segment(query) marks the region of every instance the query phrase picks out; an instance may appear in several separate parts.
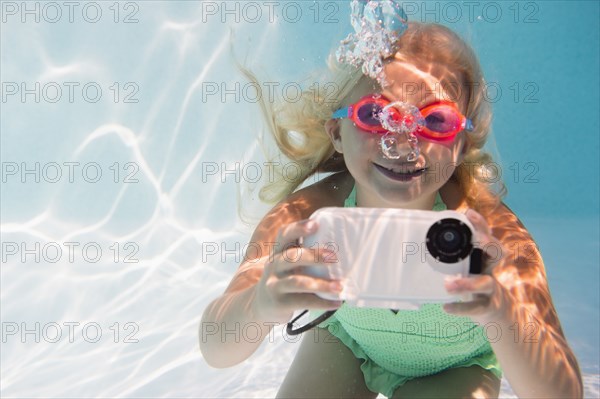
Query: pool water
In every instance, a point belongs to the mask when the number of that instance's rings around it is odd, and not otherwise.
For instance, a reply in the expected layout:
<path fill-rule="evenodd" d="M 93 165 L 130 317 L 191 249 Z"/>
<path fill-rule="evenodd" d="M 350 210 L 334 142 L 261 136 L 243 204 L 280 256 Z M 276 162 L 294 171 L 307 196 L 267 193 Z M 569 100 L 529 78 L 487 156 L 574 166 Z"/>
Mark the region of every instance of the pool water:
<path fill-rule="evenodd" d="M 0 123 L 2 170 L 1 211 L 2 259 L 1 276 L 1 397 L 274 397 L 298 346 L 296 340 L 284 334 L 281 327 L 246 362 L 229 369 L 213 369 L 204 362 L 198 348 L 198 324 L 204 308 L 227 287 L 253 230 L 238 218 L 238 204 L 259 216 L 268 209 L 248 193 L 266 173 L 257 167 L 266 162 L 256 139 L 265 128 L 253 90 L 234 67 L 231 51 L 257 73 L 269 91 L 292 98 L 302 78 L 323 66 L 328 52 L 350 31 L 347 2 L 239 2 L 181 1 L 49 3 L 33 2 L 2 2 L 1 48 L 2 114 Z M 550 289 L 566 335 L 581 365 L 587 397 L 599 397 L 600 366 L 599 223 L 598 3 L 593 1 L 447 2 L 405 2 L 409 19 L 442 22 L 468 38 L 481 58 L 495 112 L 491 150 L 500 154 L 499 164 L 510 193 L 505 200 L 533 235 L 544 258 Z M 252 335 L 251 329 L 234 331 L 242 340 Z M 502 397 L 515 397 L 505 380 Z"/>

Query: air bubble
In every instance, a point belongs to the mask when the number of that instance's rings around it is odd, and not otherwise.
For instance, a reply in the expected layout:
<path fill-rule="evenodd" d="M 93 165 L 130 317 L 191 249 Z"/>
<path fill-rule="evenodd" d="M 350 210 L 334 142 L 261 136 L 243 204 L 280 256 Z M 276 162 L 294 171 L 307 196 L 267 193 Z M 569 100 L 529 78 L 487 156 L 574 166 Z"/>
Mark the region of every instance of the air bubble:
<path fill-rule="evenodd" d="M 398 133 L 411 133 L 418 129 L 420 126 L 424 126 L 425 122 L 418 108 L 410 104 L 402 102 L 393 102 L 384 107 L 380 114 L 380 120 L 383 127 L 387 130 Z"/>
<path fill-rule="evenodd" d="M 400 141 L 401 134 L 390 132 L 381 137 L 380 143 L 381 151 L 386 158 L 395 160 L 403 158 L 399 147 L 404 143 Z M 404 140 L 408 145 L 409 152 L 406 156 L 406 160 L 409 162 L 413 162 L 417 160 L 420 154 L 418 143 L 418 140 L 414 134 L 404 133 L 406 140 Z"/>
<path fill-rule="evenodd" d="M 387 58 L 395 52 L 395 47 L 398 40 L 407 28 L 407 16 L 400 5 L 392 1 L 381 1 L 367 2 L 354 0 L 351 4 L 352 11 L 351 24 L 356 32 L 343 39 L 336 53 L 337 62 L 346 63 L 361 69 L 364 74 L 376 80 L 383 88 L 387 85 L 383 65 L 383 59 Z"/>
<path fill-rule="evenodd" d="M 408 162 L 412 162 L 416 161 L 420 153 L 413 151 L 407 155 L 407 160 Z"/>
<path fill-rule="evenodd" d="M 397 149 L 397 137 L 393 134 L 389 133 L 381 138 L 381 149 L 385 157 L 389 159 L 400 159 L 401 156 Z"/>

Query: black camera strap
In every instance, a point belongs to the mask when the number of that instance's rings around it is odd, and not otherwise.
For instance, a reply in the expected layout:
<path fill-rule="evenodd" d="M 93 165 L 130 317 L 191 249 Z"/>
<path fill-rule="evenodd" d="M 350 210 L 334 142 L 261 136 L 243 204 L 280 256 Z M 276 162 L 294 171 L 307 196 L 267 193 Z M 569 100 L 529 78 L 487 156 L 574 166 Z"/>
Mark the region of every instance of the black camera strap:
<path fill-rule="evenodd" d="M 336 310 L 327 311 L 313 320 L 306 324 L 294 330 L 294 323 L 309 311 L 305 310 L 296 317 L 288 323 L 287 322 L 286 331 L 288 335 L 298 335 L 315 327 L 319 324 L 331 317 L 336 311 Z"/>

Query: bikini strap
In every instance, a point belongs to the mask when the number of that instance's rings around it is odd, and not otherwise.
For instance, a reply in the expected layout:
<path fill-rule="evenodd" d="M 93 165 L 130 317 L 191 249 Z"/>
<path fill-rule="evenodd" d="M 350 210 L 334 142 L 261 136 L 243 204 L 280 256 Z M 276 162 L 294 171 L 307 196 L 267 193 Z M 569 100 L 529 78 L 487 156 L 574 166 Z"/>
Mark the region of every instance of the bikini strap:
<path fill-rule="evenodd" d="M 349 207 L 349 208 L 357 206 L 356 199 L 356 185 L 354 185 L 352 190 L 348 197 L 346 198 L 344 203 L 344 207 Z M 439 190 L 436 195 L 435 201 L 432 210 L 435 211 L 442 211 L 447 209 L 446 205 L 443 201 L 439 192 Z"/>
<path fill-rule="evenodd" d="M 354 185 L 352 190 L 348 197 L 346 198 L 344 203 L 344 207 L 350 207 L 348 208 L 356 207 L 356 185 Z"/>

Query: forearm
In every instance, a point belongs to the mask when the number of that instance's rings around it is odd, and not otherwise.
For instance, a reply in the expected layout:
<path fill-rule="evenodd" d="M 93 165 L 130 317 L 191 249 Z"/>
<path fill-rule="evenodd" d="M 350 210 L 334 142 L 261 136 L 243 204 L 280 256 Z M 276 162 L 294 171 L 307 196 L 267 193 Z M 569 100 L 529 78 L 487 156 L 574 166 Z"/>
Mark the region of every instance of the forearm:
<path fill-rule="evenodd" d="M 243 290 L 223 295 L 211 303 L 204 312 L 199 329 L 200 349 L 205 359 L 211 366 L 221 368 L 234 366 L 251 356 L 277 323 L 259 319 L 253 309 L 254 295 L 254 285 Z"/>
<path fill-rule="evenodd" d="M 524 306 L 512 310 L 512 314 L 507 314 L 493 321 L 499 333 L 495 339 L 491 339 L 491 344 L 507 379 L 515 393 L 521 398 L 579 398 L 583 396 L 580 372 L 576 359 L 561 335 L 556 333 L 531 315 Z"/>
<path fill-rule="evenodd" d="M 475 228 L 479 241 L 484 246 L 485 262 L 483 273 L 446 282 L 446 289 L 453 294 L 475 294 L 472 301 L 444 305 L 445 310 L 452 314 L 468 316 L 485 327 L 485 331 L 508 381 L 517 395 L 523 398 L 581 398 L 583 393 L 580 371 L 575 357 L 564 336 L 549 292 L 543 261 L 535 243 L 525 228 L 511 211 L 503 205 L 487 214 L 487 221 L 482 215 L 470 210 L 466 214 Z M 489 249 L 496 248 L 496 252 Z"/>

